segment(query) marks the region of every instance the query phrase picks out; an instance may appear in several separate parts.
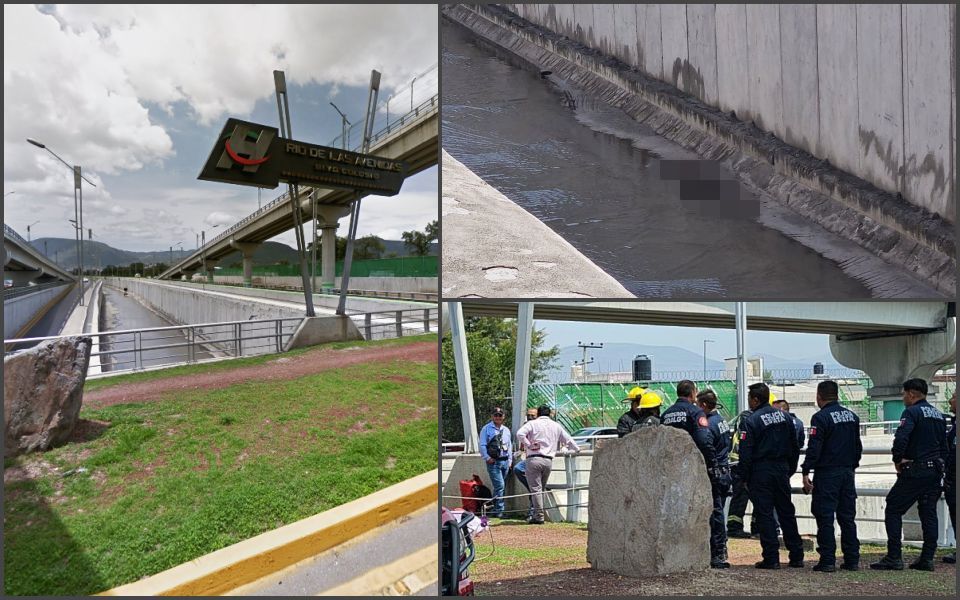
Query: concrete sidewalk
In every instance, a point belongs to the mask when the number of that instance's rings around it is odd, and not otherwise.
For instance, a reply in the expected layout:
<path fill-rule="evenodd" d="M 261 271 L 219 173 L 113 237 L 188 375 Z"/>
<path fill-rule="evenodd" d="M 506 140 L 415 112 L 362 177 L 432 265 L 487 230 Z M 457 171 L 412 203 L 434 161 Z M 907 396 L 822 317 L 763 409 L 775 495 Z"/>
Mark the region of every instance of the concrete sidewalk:
<path fill-rule="evenodd" d="M 442 294 L 444 298 L 465 297 L 542 298 L 631 298 L 635 296 L 546 225 L 481 179 L 444 150 L 442 156 L 443 207 Z"/>

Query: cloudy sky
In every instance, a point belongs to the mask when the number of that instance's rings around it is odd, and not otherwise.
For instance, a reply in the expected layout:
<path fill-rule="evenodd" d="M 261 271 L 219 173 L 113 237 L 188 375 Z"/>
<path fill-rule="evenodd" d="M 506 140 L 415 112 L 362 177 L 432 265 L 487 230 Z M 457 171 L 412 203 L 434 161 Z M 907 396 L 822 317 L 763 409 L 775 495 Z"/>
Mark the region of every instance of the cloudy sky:
<path fill-rule="evenodd" d="M 378 116 L 378 126 L 436 92 L 437 6 L 265 6 L 4 5 L 4 221 L 25 236 L 30 224 L 32 237 L 72 237 L 73 193 L 71 172 L 48 153 L 26 142 L 27 137 L 39 140 L 71 164 L 80 164 L 95 188 L 84 183 L 84 227 L 93 229 L 94 239 L 125 250 L 161 250 L 182 241 L 185 248 L 193 248 L 197 232 L 231 224 L 258 208 L 257 189 L 195 179 L 227 117 L 278 125 L 272 70 L 285 70 L 294 138 L 329 145 L 341 132 L 341 119 L 329 102 L 334 102 L 352 122 L 362 122 L 371 68 L 382 72 L 380 100 L 394 97 Z M 358 233 L 398 240 L 403 230 L 420 229 L 437 217 L 437 170 L 435 166 L 407 180 L 400 194 L 391 198 L 369 197 L 363 201 Z M 284 187 L 261 192 L 264 204 L 281 194 Z M 295 245 L 292 231 L 273 239 Z M 346 233 L 346 218 L 339 231 Z"/>

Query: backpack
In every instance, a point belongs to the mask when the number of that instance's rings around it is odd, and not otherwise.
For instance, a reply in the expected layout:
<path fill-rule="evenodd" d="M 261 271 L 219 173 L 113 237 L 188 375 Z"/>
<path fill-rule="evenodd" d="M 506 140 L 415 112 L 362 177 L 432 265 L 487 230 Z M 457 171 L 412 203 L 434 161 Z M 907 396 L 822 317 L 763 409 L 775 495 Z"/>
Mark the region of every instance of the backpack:
<path fill-rule="evenodd" d="M 502 439 L 503 429 L 501 428 L 496 435 L 488 440 L 486 447 L 488 455 L 495 460 L 500 459 L 502 454 Z"/>
<path fill-rule="evenodd" d="M 494 497 L 489 487 L 485 486 L 479 476 L 474 474 L 472 479 L 464 480 L 460 480 L 459 485 L 462 498 L 462 505 L 464 509 L 475 514 L 480 514 L 481 506 Z"/>

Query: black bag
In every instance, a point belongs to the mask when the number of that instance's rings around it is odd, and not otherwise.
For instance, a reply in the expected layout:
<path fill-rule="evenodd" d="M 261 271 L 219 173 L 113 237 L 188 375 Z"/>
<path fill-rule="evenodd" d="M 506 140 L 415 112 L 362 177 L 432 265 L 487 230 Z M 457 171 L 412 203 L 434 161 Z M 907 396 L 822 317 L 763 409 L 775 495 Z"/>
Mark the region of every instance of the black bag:
<path fill-rule="evenodd" d="M 502 456 L 502 436 L 503 430 L 501 429 L 496 436 L 492 437 L 488 440 L 486 448 L 489 456 L 495 460 L 499 460 Z"/>

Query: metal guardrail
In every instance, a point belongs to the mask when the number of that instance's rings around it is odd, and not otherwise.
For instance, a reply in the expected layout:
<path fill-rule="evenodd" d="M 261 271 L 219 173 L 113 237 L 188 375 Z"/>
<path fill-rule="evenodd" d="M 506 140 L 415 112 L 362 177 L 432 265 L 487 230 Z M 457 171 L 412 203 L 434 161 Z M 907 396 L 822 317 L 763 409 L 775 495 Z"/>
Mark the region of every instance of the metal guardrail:
<path fill-rule="evenodd" d="M 33 286 L 24 286 L 8 288 L 4 289 L 3 297 L 4 301 L 14 298 L 53 288 L 65 285 L 75 285 L 74 282 L 57 281 Z"/>
<path fill-rule="evenodd" d="M 98 357 L 100 362 L 100 371 L 87 375 L 97 375 L 107 372 L 138 371 L 150 368 L 196 363 L 218 358 L 248 356 L 281 351 L 303 318 L 281 318 L 186 325 L 88 333 L 83 335 L 93 338 L 96 351 L 91 353 L 91 358 Z M 5 344 L 54 340 L 69 336 L 47 336 L 45 337 L 5 340 Z"/>
<path fill-rule="evenodd" d="M 88 376 L 204 362 L 212 360 L 283 352 L 284 347 L 302 321 L 302 317 L 266 319 L 183 325 L 90 333 L 83 334 L 94 339 L 92 358 L 98 358 L 100 367 L 93 367 Z M 363 313 L 349 315 L 367 340 L 388 339 L 433 332 L 438 329 L 439 309 L 431 308 Z M 4 340 L 5 345 L 54 340 L 69 336 L 47 336 L 43 337 Z"/>
<path fill-rule="evenodd" d="M 371 138 L 371 146 L 385 141 L 391 137 L 400 133 L 406 128 L 433 114 L 439 110 L 439 94 L 437 93 L 394 120 L 373 134 Z M 254 211 L 210 240 L 202 247 L 189 256 L 180 260 L 177 264 L 187 262 L 194 258 L 202 256 L 202 251 L 230 236 L 248 223 L 269 212 L 289 201 L 288 191 L 283 194 Z M 353 148 L 354 152 L 359 149 L 359 144 Z"/>

